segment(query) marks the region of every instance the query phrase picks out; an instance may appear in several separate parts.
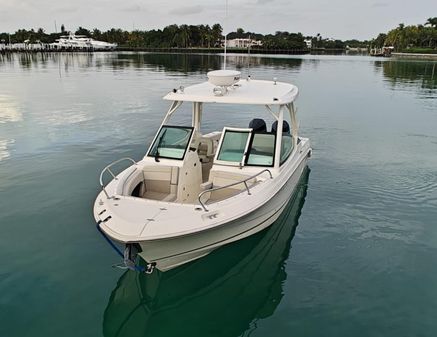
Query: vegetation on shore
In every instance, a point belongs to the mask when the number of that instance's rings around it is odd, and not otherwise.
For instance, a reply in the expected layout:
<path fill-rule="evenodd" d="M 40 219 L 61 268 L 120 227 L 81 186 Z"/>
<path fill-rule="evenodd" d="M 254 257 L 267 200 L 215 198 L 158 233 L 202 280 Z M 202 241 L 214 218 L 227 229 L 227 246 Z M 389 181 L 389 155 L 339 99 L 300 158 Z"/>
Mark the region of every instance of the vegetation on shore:
<path fill-rule="evenodd" d="M 129 31 L 113 28 L 106 31 L 101 31 L 96 28 L 91 30 L 81 27 L 76 30 L 75 34 L 90 37 L 94 39 L 117 44 L 122 47 L 135 48 L 220 48 L 224 38 L 223 30 L 220 24 L 208 25 L 178 25 L 174 24 L 161 29 L 145 31 L 139 30 Z M 227 39 L 244 38 L 249 38 L 261 41 L 263 46 L 252 47 L 262 49 L 303 50 L 307 49 L 307 45 L 304 40 L 311 40 L 312 48 L 317 49 L 345 49 L 347 46 L 356 48 L 359 47 L 366 48 L 368 45 L 368 41 L 349 40 L 345 41 L 323 38 L 319 33 L 315 36 L 305 36 L 300 33 L 293 33 L 282 31 L 278 31 L 274 34 L 269 34 L 265 35 L 252 32 L 245 32 L 241 27 L 227 35 Z M 60 33 L 46 33 L 42 28 L 29 30 L 21 29 L 12 34 L 4 33 L 0 33 L 0 42 L 22 43 L 26 41 L 33 43 L 39 41 L 43 43 L 52 43 L 63 35 L 68 34 L 63 24 Z"/>
<path fill-rule="evenodd" d="M 377 38 L 372 41 L 372 46 L 378 48 L 385 46 L 393 46 L 396 52 L 421 53 L 428 54 L 437 53 L 437 17 L 428 18 L 425 24 L 412 25 L 406 26 L 401 23 L 397 28 L 390 30 L 387 34 L 382 33 L 377 36 Z"/>
<path fill-rule="evenodd" d="M 277 50 L 304 50 L 308 49 L 306 41 L 311 41 L 311 49 L 333 49 L 342 50 L 348 48 L 380 48 L 384 46 L 393 46 L 396 52 L 422 53 L 427 54 L 437 53 L 437 17 L 431 17 L 423 24 L 406 26 L 402 24 L 386 33 L 381 33 L 374 39 L 370 41 L 348 40 L 344 41 L 337 39 L 323 38 L 319 33 L 315 36 L 305 36 L 300 33 L 292 33 L 278 30 L 275 34 L 261 34 L 253 32 L 245 32 L 241 27 L 234 32 L 228 33 L 227 39 L 248 38 L 261 41 L 262 46 L 254 46 L 253 49 Z M 208 25 L 179 25 L 173 24 L 160 29 L 155 29 L 146 31 L 138 30 L 128 31 L 114 28 L 104 31 L 95 28 L 91 30 L 81 27 L 76 30 L 75 34 L 90 37 L 94 39 L 118 44 L 120 47 L 135 48 L 221 48 L 223 37 L 223 30 L 220 24 Z M 0 33 L 0 42 L 7 43 L 22 43 L 26 41 L 33 43 L 38 41 L 44 43 L 53 43 L 63 35 L 68 33 L 62 24 L 60 33 L 46 33 L 42 28 L 26 30 L 21 29 L 11 34 L 7 33 Z"/>

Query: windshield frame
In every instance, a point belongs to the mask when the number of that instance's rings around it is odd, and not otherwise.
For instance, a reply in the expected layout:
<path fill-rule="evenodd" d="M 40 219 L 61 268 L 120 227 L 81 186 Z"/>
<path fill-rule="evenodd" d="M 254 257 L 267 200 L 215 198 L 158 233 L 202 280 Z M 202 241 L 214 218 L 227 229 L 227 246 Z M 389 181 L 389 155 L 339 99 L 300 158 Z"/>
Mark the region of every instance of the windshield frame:
<path fill-rule="evenodd" d="M 249 145 L 252 135 L 252 128 L 242 128 L 224 127 L 223 129 L 221 138 L 217 148 L 216 154 L 214 160 L 214 164 L 229 166 L 238 166 L 243 167 L 245 163 Z M 234 161 L 220 160 L 219 158 L 222 151 L 223 143 L 225 139 L 226 132 L 235 133 L 246 133 L 248 134 L 241 161 Z"/>
<path fill-rule="evenodd" d="M 162 125 L 158 131 L 151 145 L 147 155 L 148 157 L 174 160 L 178 160 L 183 161 L 187 152 L 187 151 L 191 144 L 194 132 L 194 127 L 190 126 L 181 126 L 169 125 L 165 124 L 167 125 Z M 177 158 L 168 156 L 164 156 L 159 154 L 159 151 L 155 151 L 158 153 L 152 153 L 155 147 L 156 143 L 161 141 L 161 139 L 160 139 L 167 131 L 167 130 L 171 128 L 174 129 L 188 129 L 190 130 L 190 134 L 186 145 L 183 154 L 181 158 Z M 165 128 L 164 132 L 162 135 L 161 131 Z"/>
<path fill-rule="evenodd" d="M 242 128 L 224 127 L 222 132 L 222 136 L 218 145 L 216 154 L 214 160 L 214 164 L 229 166 L 252 167 L 274 167 L 275 163 L 276 153 L 276 143 L 277 137 L 276 133 L 266 132 L 254 132 L 252 128 Z M 248 135 L 241 161 L 234 161 L 220 160 L 220 155 L 223 148 L 223 142 L 225 138 L 226 132 L 237 133 L 247 133 Z M 253 142 L 256 135 L 267 135 L 272 136 L 273 144 L 273 149 L 272 164 L 257 164 L 249 163 L 251 152 L 253 155 L 252 148 Z"/>

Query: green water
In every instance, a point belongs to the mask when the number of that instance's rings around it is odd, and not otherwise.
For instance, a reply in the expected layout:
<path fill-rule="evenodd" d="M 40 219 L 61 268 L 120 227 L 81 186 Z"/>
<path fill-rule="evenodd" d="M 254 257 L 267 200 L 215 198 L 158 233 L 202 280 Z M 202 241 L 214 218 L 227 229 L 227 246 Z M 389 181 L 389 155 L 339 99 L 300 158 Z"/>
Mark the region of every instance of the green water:
<path fill-rule="evenodd" d="M 146 276 L 111 268 L 119 259 L 97 232 L 91 212 L 94 199 L 99 190 L 98 177 L 101 169 L 112 160 L 127 156 L 139 159 L 144 154 L 169 104 L 160 98 L 173 88 L 202 81 L 208 70 L 220 68 L 222 59 L 216 55 L 182 55 L 111 53 L 0 56 L 0 336 L 410 336 L 436 336 L 437 327 L 437 63 L 430 61 L 401 61 L 354 56 L 253 57 L 250 66 L 252 78 L 273 79 L 296 83 L 301 91 L 298 106 L 301 135 L 311 138 L 314 150 L 309 167 L 285 212 L 271 228 L 245 240 L 225 247 L 198 261 L 166 273 Z M 212 107 L 205 108 L 204 131 L 212 131 L 232 120 L 234 125 L 246 127 L 250 119 L 262 111 L 255 108 L 230 107 L 224 111 Z M 229 64 L 247 74 L 247 57 L 230 55 Z"/>

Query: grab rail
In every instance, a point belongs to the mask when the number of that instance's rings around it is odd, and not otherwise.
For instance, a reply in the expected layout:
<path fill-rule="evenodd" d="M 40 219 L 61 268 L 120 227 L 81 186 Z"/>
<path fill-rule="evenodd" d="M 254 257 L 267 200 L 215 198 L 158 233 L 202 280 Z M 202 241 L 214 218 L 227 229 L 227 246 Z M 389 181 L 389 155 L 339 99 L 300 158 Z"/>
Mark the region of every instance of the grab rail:
<path fill-rule="evenodd" d="M 204 211 L 208 212 L 208 210 L 204 204 L 201 200 L 201 198 L 204 194 L 208 192 L 212 192 L 233 186 L 244 183 L 245 187 L 247 191 L 248 195 L 251 195 L 249 187 L 247 184 L 247 181 L 253 179 L 262 174 L 265 172 L 268 172 L 270 176 L 270 179 L 273 179 L 273 175 L 269 169 L 264 169 L 256 174 L 246 178 L 240 181 L 223 186 L 220 186 L 215 188 L 211 188 L 207 190 L 201 192 L 198 197 L 199 204 L 201 205 Z"/>
<path fill-rule="evenodd" d="M 127 160 L 131 162 L 135 165 L 137 164 L 137 162 L 131 158 L 127 157 L 123 158 L 122 158 L 115 161 L 106 166 L 101 172 L 100 177 L 100 184 L 104 192 L 108 199 L 112 198 L 107 192 L 105 188 L 106 187 L 103 182 L 103 176 L 106 171 L 110 173 L 114 180 L 117 180 L 117 178 L 110 168 L 114 165 L 123 161 Z"/>

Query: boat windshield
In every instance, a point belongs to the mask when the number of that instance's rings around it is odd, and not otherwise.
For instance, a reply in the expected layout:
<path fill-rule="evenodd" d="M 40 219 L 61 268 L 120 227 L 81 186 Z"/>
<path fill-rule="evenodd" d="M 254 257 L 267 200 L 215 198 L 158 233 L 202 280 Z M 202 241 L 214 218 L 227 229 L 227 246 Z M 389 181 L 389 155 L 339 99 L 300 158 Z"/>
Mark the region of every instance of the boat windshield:
<path fill-rule="evenodd" d="M 275 146 L 275 134 L 269 133 L 254 133 L 251 143 L 247 160 L 246 165 L 253 166 L 273 166 L 274 162 Z"/>
<path fill-rule="evenodd" d="M 233 129 L 229 129 L 225 128 L 224 133 L 223 139 L 221 144 L 219 153 L 217 159 L 219 161 L 234 163 L 242 163 L 246 150 L 250 136 L 250 129 L 244 130 Z"/>
<path fill-rule="evenodd" d="M 252 129 L 231 129 L 225 128 L 221 145 L 218 154 L 216 162 L 220 164 L 232 165 L 239 164 L 237 165 L 260 166 L 273 166 L 275 153 L 275 134 L 262 132 L 263 133 L 252 132 Z"/>
<path fill-rule="evenodd" d="M 164 158 L 182 160 L 184 157 L 193 131 L 193 127 L 185 127 L 165 125 L 160 129 L 160 131 L 154 142 L 148 155 L 149 156 L 157 158 Z"/>

